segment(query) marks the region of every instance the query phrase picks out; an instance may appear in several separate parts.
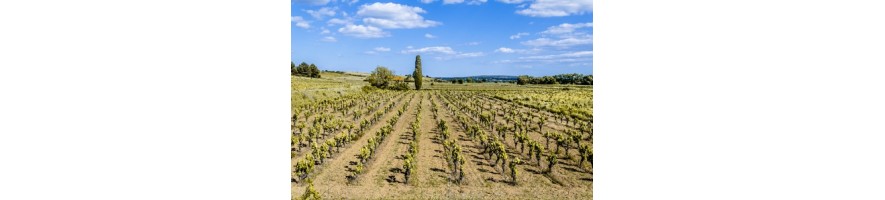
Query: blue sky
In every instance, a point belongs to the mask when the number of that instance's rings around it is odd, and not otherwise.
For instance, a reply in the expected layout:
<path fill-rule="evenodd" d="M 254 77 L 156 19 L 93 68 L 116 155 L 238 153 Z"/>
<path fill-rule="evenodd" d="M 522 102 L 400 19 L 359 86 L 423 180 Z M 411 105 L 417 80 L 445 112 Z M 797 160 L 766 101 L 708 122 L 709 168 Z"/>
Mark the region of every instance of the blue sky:
<path fill-rule="evenodd" d="M 530 75 L 537 76 L 570 73 L 592 74 L 592 3 L 588 0 L 419 0 L 397 1 L 341 0 L 292 0 L 292 60 L 297 64 L 301 62 L 314 63 L 321 69 L 332 70 L 369 72 L 379 65 L 387 67 L 401 75 L 412 73 L 415 56 L 420 54 L 422 58 L 422 70 L 425 75 L 439 77 L 481 75 Z"/>

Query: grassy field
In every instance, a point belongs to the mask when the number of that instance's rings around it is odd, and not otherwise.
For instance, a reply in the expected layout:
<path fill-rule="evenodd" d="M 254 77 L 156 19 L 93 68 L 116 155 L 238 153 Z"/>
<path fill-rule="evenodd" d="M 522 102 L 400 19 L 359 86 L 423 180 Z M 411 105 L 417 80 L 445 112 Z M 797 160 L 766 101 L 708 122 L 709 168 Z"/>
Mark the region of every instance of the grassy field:
<path fill-rule="evenodd" d="M 498 83 L 478 83 L 458 84 L 442 83 L 424 84 L 426 89 L 405 91 L 389 91 L 385 90 L 363 91 L 365 76 L 331 73 L 323 73 L 321 79 L 293 77 L 292 164 L 292 195 L 295 200 L 312 190 L 321 197 L 331 199 L 593 199 L 592 146 L 592 86 L 522 85 Z"/>
<path fill-rule="evenodd" d="M 350 73 L 346 74 L 324 72 L 320 73 L 322 78 L 309 78 L 297 76 L 292 76 L 291 86 L 292 90 L 291 101 L 294 108 L 296 104 L 310 103 L 326 99 L 333 98 L 355 93 L 360 92 L 362 87 L 368 85 L 368 83 L 364 81 L 366 74 Z"/>

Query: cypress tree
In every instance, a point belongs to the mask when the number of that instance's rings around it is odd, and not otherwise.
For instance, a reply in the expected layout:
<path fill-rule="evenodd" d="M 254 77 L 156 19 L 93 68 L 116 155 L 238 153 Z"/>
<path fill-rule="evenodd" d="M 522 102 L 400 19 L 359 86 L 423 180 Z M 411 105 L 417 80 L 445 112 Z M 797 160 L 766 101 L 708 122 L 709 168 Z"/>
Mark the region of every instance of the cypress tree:
<path fill-rule="evenodd" d="M 415 86 L 416 90 L 420 90 L 422 85 L 422 81 L 423 75 L 421 71 L 421 60 L 420 55 L 418 55 L 416 56 L 415 65 L 415 70 L 413 73 L 413 78 L 415 82 Z"/>

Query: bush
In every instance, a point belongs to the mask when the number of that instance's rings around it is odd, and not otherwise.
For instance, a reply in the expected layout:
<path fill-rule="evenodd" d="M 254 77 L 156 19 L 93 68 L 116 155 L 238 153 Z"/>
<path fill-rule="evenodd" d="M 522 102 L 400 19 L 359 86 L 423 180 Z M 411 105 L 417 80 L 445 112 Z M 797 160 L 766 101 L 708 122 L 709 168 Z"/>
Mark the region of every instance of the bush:
<path fill-rule="evenodd" d="M 385 89 L 398 90 L 410 90 L 410 87 L 405 83 L 401 82 L 399 83 L 395 83 L 391 85 L 387 86 L 387 88 Z"/>
<path fill-rule="evenodd" d="M 380 88 L 385 88 L 389 86 L 392 82 L 394 72 L 382 66 L 377 66 L 376 69 L 371 72 L 370 76 L 367 77 L 367 81 L 369 81 L 371 85 Z"/>

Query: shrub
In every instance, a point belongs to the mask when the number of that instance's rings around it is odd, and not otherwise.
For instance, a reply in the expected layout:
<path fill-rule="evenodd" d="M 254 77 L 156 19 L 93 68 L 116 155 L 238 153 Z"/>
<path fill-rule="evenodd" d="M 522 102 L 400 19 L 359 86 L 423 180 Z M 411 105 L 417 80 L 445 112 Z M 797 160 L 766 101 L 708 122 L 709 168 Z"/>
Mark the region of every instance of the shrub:
<path fill-rule="evenodd" d="M 401 82 L 399 83 L 395 83 L 391 85 L 386 87 L 387 89 L 403 91 L 404 90 L 410 90 L 408 84 Z"/>

